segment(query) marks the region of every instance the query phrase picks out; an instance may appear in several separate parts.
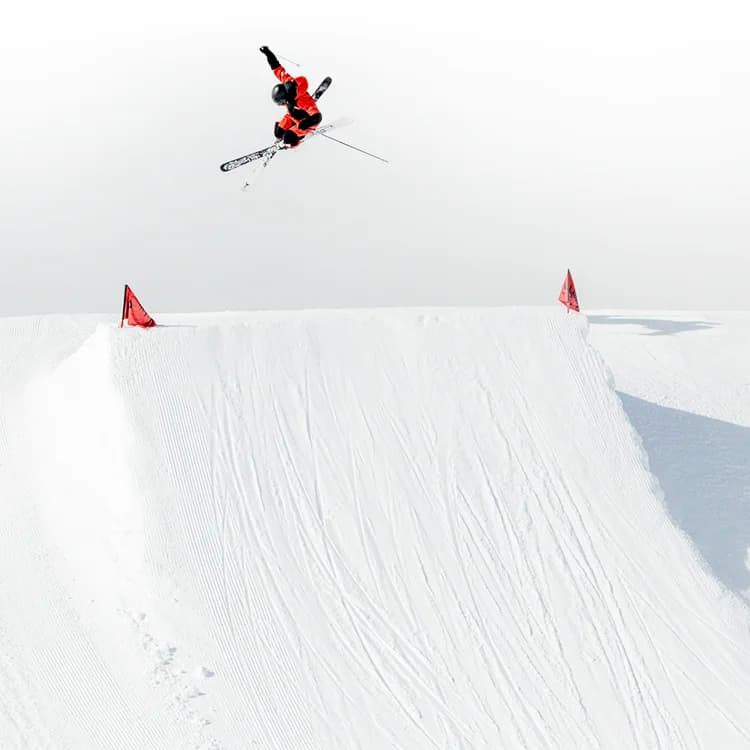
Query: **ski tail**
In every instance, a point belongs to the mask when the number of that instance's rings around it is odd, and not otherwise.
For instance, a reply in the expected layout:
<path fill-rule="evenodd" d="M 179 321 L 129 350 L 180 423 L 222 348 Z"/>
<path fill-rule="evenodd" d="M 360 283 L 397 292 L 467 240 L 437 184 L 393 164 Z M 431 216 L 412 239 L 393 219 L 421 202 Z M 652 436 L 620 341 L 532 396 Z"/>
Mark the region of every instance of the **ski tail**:
<path fill-rule="evenodd" d="M 326 123 L 323 123 L 314 130 L 305 136 L 302 143 L 315 136 L 328 132 L 328 131 L 349 125 L 353 121 L 349 118 L 343 117 Z"/>
<path fill-rule="evenodd" d="M 316 89 L 312 96 L 314 100 L 318 101 L 325 92 L 332 83 L 332 77 L 328 76 L 323 79 Z"/>
<path fill-rule="evenodd" d="M 220 170 L 223 172 L 228 172 L 251 162 L 264 158 L 273 154 L 279 149 L 280 145 L 275 143 L 271 146 L 255 151 L 224 163 L 220 165 Z"/>

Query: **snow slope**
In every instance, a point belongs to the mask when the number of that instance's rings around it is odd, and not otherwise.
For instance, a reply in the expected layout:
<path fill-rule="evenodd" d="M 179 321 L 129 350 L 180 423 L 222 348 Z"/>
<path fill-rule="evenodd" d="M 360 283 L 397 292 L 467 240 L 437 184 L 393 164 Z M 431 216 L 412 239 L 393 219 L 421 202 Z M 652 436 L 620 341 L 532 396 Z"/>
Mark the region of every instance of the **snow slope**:
<path fill-rule="evenodd" d="M 586 342 L 586 320 L 552 311 L 506 309 L 289 313 L 160 317 L 157 330 L 119 330 L 92 317 L 0 320 L 0 735 L 3 748 L 326 748 L 742 748 L 750 746 L 750 723 L 745 700 L 750 684 L 750 620 L 745 606 L 718 581 L 689 536 L 675 526 L 600 354 Z"/>

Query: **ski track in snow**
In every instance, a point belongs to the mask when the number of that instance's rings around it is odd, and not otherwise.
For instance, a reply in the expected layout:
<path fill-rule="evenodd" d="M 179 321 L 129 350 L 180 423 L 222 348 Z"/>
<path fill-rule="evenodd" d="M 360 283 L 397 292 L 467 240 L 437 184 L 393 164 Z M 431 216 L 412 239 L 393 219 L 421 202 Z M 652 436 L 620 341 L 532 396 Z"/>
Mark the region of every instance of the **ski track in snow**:
<path fill-rule="evenodd" d="M 3 497 L 0 545 L 0 735 L 3 748 L 347 749 L 604 748 L 749 748 L 750 726 L 744 699 L 750 685 L 750 620 L 745 606 L 717 582 L 686 534 L 675 526 L 601 354 L 587 343 L 586 319 L 545 310 L 506 310 L 362 311 L 156 317 L 166 325 L 150 330 L 120 330 L 91 316 L 0 320 L 0 489 Z"/>

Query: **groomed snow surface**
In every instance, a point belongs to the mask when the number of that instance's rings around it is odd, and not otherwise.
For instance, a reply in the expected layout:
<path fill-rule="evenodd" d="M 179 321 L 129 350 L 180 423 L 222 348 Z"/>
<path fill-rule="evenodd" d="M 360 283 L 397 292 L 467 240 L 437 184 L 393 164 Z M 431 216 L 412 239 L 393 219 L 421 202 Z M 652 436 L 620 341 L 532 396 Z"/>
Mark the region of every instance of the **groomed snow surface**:
<path fill-rule="evenodd" d="M 750 399 L 749 316 L 604 312 L 586 318 L 551 309 L 368 311 L 159 316 L 156 330 L 120 329 L 104 318 L 51 316 L 0 320 L 0 747 L 39 750 L 381 750 L 750 748 L 750 621 L 744 592 L 750 588 Z"/>

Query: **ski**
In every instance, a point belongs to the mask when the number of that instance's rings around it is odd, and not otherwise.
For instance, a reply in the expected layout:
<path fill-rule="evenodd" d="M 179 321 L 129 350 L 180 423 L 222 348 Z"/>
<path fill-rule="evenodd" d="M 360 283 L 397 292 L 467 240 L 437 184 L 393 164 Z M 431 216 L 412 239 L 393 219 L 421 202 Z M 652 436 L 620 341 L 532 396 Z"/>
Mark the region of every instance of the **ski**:
<path fill-rule="evenodd" d="M 288 149 L 283 143 L 279 141 L 267 147 L 243 156 L 225 163 L 220 166 L 221 171 L 226 172 L 230 171 L 245 164 L 261 159 L 265 159 L 267 164 L 277 152 Z M 300 148 L 311 138 L 317 135 L 323 134 L 335 128 L 349 124 L 350 120 L 347 118 L 340 118 L 329 123 L 323 124 L 306 136 L 296 148 Z"/>
<path fill-rule="evenodd" d="M 318 86 L 313 94 L 313 99 L 318 100 L 323 95 L 330 85 L 332 81 L 332 77 L 328 76 L 324 78 Z"/>
<path fill-rule="evenodd" d="M 242 156 L 224 163 L 220 165 L 220 171 L 227 172 L 254 161 L 261 159 L 265 159 L 264 167 L 276 153 L 284 148 L 283 144 L 277 142 L 272 145 Z M 313 98 L 317 101 L 325 92 L 329 87 L 332 81 L 331 77 L 327 76 L 320 83 L 313 94 Z M 317 132 L 324 132 L 323 128 L 330 129 L 335 123 L 330 123 L 329 125 L 320 127 L 309 135 L 313 135 Z"/>
<path fill-rule="evenodd" d="M 239 167 L 267 156 L 272 156 L 275 152 L 279 150 L 279 146 L 276 144 L 242 156 L 224 163 L 220 165 L 220 171 L 227 172 Z"/>

